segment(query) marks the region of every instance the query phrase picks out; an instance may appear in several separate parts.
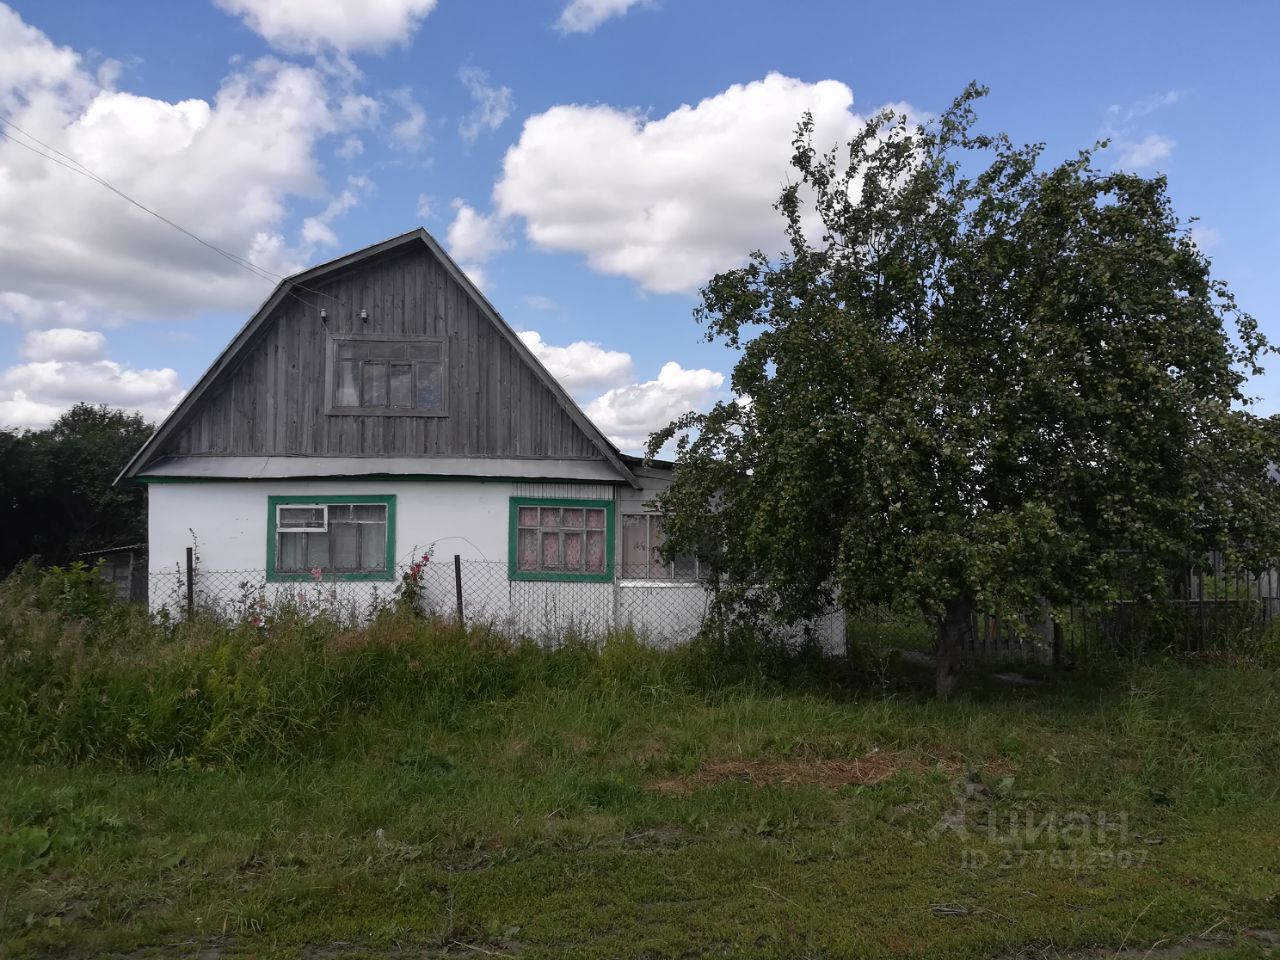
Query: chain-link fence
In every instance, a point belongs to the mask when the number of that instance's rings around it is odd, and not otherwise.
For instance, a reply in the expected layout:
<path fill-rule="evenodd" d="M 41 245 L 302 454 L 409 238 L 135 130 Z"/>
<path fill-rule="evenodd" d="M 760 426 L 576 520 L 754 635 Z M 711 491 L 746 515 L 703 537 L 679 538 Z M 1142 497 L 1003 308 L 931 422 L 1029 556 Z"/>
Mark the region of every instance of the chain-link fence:
<path fill-rule="evenodd" d="M 570 637 L 595 637 L 626 628 L 661 646 L 683 642 L 695 637 L 709 613 L 710 595 L 703 580 L 671 578 L 672 569 L 661 566 L 619 569 L 616 579 L 525 580 L 511 577 L 507 563 L 449 557 L 395 568 L 391 577 L 361 579 L 318 572 L 281 582 L 260 570 L 205 570 L 196 563 L 150 574 L 148 602 L 152 610 L 178 619 L 198 613 L 228 622 L 259 622 L 286 609 L 352 624 L 367 622 L 382 610 L 409 598 L 422 612 L 484 624 L 507 635 L 554 643 Z M 1280 605 L 1280 579 L 1274 570 L 1250 577 L 1192 570 L 1161 597 L 1123 593 L 1112 602 L 1049 607 L 1015 620 L 988 613 L 977 614 L 964 644 L 967 658 L 1053 662 L 1147 651 L 1194 652 L 1248 647 L 1275 632 Z M 875 607 L 846 613 L 838 610 L 808 626 L 828 651 L 841 652 L 847 644 L 931 651 L 934 631 L 918 614 L 897 614 Z"/>
<path fill-rule="evenodd" d="M 1078 602 L 1052 608 L 1046 604 L 1032 614 L 1011 618 L 984 611 L 976 613 L 964 638 L 964 655 L 970 660 L 1015 660 L 1049 663 L 1146 653 L 1198 654 L 1208 652 L 1247 652 L 1275 642 L 1280 632 L 1280 573 L 1273 569 L 1256 574 L 1235 573 L 1209 568 L 1193 568 L 1173 579 L 1162 592 L 1120 589 L 1110 601 Z M 847 621 L 850 642 L 930 653 L 936 640 L 936 627 L 916 611 L 870 606 L 849 613 Z"/>
<path fill-rule="evenodd" d="M 696 579 L 667 579 L 653 576 L 653 567 L 640 571 L 621 570 L 616 579 L 512 579 L 507 563 L 451 558 L 395 567 L 392 576 L 364 579 L 319 571 L 283 582 L 258 570 L 205 570 L 196 563 L 150 574 L 149 604 L 153 611 L 177 618 L 198 614 L 229 622 L 259 622 L 286 610 L 324 616 L 343 623 L 362 624 L 397 602 L 412 602 L 423 612 L 485 625 L 511 636 L 555 643 L 569 637 L 598 637 L 612 631 L 628 629 L 661 646 L 692 640 L 707 617 L 711 598 L 704 582 Z M 843 616 L 836 611 L 814 624 L 821 642 L 834 652 L 844 647 Z"/>

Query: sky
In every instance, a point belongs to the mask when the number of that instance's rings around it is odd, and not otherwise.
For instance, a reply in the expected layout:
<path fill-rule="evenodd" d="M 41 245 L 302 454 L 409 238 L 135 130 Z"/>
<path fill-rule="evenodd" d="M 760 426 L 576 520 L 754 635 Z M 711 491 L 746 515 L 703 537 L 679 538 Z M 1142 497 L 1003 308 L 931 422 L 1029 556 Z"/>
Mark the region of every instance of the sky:
<path fill-rule="evenodd" d="M 283 276 L 423 225 L 435 235 L 601 428 L 625 450 L 639 451 L 649 431 L 728 396 L 733 353 L 704 339 L 694 316 L 700 286 L 756 249 L 781 250 L 781 219 L 771 207 L 787 178 L 791 133 L 804 110 L 814 112 L 819 141 L 835 145 L 884 105 L 935 116 L 973 79 L 991 88 L 979 107 L 980 127 L 1045 145 L 1050 162 L 1109 137 L 1101 166 L 1167 176 L 1175 208 L 1242 305 L 1280 343 L 1280 211 L 1279 5 L 1272 0 L 1049 2 L 674 0 L 201 0 L 29 0 L 0 7 L 0 141 L 0 427 L 41 428 L 76 401 L 100 402 L 163 418 Z M 1280 412 L 1280 356 L 1252 387 L 1259 413 Z M 255 267 L 237 265 L 74 169 L 77 164 L 147 208 Z"/>

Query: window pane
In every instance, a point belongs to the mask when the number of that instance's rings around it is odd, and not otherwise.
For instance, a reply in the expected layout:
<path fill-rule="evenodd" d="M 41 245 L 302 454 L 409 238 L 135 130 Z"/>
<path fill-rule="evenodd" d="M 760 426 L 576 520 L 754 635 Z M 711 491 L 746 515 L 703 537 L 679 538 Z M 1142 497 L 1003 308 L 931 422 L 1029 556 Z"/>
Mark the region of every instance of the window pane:
<path fill-rule="evenodd" d="M 564 509 L 562 516 L 562 525 L 567 528 L 581 529 L 584 525 L 583 510 L 579 509 Z"/>
<path fill-rule="evenodd" d="M 559 526 L 560 512 L 559 508 L 547 507 L 542 507 L 540 513 L 540 525 L 544 528 L 554 528 Z"/>
<path fill-rule="evenodd" d="M 657 579 L 669 579 L 671 575 L 670 567 L 661 561 L 660 548 L 665 544 L 665 532 L 663 528 L 661 516 L 649 516 L 649 550 L 650 577 Z"/>
<path fill-rule="evenodd" d="M 413 404 L 412 375 L 412 368 L 409 364 L 395 363 L 390 366 L 389 402 L 392 407 L 410 408 Z"/>
<path fill-rule="evenodd" d="M 359 402 L 359 395 L 357 385 L 357 363 L 352 360 L 340 360 L 337 364 L 335 383 L 334 405 L 341 407 L 350 407 L 357 406 Z"/>
<path fill-rule="evenodd" d="M 549 569 L 553 570 L 560 568 L 560 537 L 558 533 L 544 532 L 541 535 L 541 544 L 540 567 L 545 570 Z"/>
<path fill-rule="evenodd" d="M 563 535 L 563 545 L 564 555 L 563 559 L 565 570 L 583 570 L 584 553 L 583 548 L 583 534 L 579 532 L 570 532 Z"/>
<path fill-rule="evenodd" d="M 327 571 L 331 566 L 329 555 L 329 535 L 325 533 L 309 533 L 298 535 L 306 538 L 306 569 L 320 568 Z"/>
<path fill-rule="evenodd" d="M 385 524 L 368 523 L 359 525 L 360 539 L 360 570 L 369 572 L 382 571 L 386 566 L 386 536 L 387 532 Z"/>
<path fill-rule="evenodd" d="M 282 572 L 299 572 L 303 570 L 305 555 L 304 551 L 306 534 L 297 533 L 278 533 L 277 541 L 276 570 Z"/>
<path fill-rule="evenodd" d="M 538 525 L 538 508 L 534 507 L 523 506 L 518 509 L 518 525 L 526 527 L 534 527 Z"/>
<path fill-rule="evenodd" d="M 367 360 L 362 366 L 362 387 L 361 406 L 385 406 L 387 401 L 386 388 L 386 363 Z"/>
<path fill-rule="evenodd" d="M 649 573 L 647 535 L 647 517 L 643 515 L 622 515 L 622 577 L 627 578 L 640 578 L 647 577 Z"/>
<path fill-rule="evenodd" d="M 278 512 L 278 527 L 282 528 L 291 527 L 324 527 L 324 507 L 287 507 L 281 506 Z"/>
<path fill-rule="evenodd" d="M 602 509 L 587 509 L 585 513 L 586 524 L 587 528 L 603 530 L 605 527 L 605 511 Z"/>
<path fill-rule="evenodd" d="M 539 546 L 538 539 L 538 533 L 534 530 L 522 529 L 518 531 L 517 552 L 517 567 L 521 570 L 532 571 L 538 569 Z"/>
<path fill-rule="evenodd" d="M 343 504 L 341 505 L 330 505 L 328 508 L 328 517 L 330 523 L 345 521 L 349 521 L 352 517 L 352 506 Z"/>
<path fill-rule="evenodd" d="M 442 344 L 438 342 L 430 342 L 428 343 L 409 343 L 408 348 L 409 359 L 440 362 L 442 359 Z"/>
<path fill-rule="evenodd" d="M 421 410 L 434 411 L 443 409 L 443 388 L 444 368 L 442 363 L 419 361 L 415 363 L 416 385 L 415 407 Z"/>
<path fill-rule="evenodd" d="M 606 569 L 604 532 L 600 530 L 587 530 L 586 535 L 586 556 L 585 569 L 589 572 L 602 572 Z"/>
<path fill-rule="evenodd" d="M 692 555 L 685 554 L 676 556 L 674 563 L 675 579 L 690 580 L 697 578 L 697 563 L 696 558 Z"/>
<path fill-rule="evenodd" d="M 386 517 L 386 506 L 382 504 L 373 504 L 369 505 L 357 505 L 353 507 L 355 520 L 365 522 L 378 522 L 385 523 Z"/>
<path fill-rule="evenodd" d="M 351 571 L 359 569 L 359 529 L 357 524 L 344 522 L 331 524 L 329 531 L 332 547 L 332 562 L 334 569 L 342 571 Z"/>

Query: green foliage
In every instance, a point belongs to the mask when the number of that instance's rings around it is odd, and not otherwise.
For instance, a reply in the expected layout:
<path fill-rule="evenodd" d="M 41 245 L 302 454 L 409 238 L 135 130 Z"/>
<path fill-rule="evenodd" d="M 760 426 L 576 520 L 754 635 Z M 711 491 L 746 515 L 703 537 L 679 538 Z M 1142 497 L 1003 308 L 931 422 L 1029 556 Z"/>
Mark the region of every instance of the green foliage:
<path fill-rule="evenodd" d="M 113 590 L 98 574 L 95 569 L 78 560 L 65 567 L 51 567 L 40 573 L 36 589 L 37 602 L 44 609 L 54 611 L 70 618 L 96 620 L 107 614 L 114 600 Z"/>
<path fill-rule="evenodd" d="M 270 627 L 283 656 L 269 669 L 230 653 L 235 637 L 202 626 L 77 652 L 73 633 L 47 641 L 114 680 L 106 690 L 78 689 L 76 698 L 164 689 L 167 650 L 240 682 L 235 714 L 257 712 L 256 681 L 311 700 L 292 715 L 332 719 L 285 751 L 242 743 L 238 757 L 126 755 L 109 744 L 72 764 L 70 751 L 31 755 L 0 743 L 0 952 L 7 956 L 115 956 L 217 953 L 240 957 L 498 955 L 611 958 L 726 955 L 990 958 L 1062 950 L 1121 954 L 1208 931 L 1227 942 L 1242 928 L 1275 928 L 1276 819 L 1280 814 L 1280 704 L 1276 673 L 1246 664 L 1212 668 L 1166 658 L 999 692 L 976 683 L 960 700 L 937 704 L 912 687 L 823 686 L 749 647 L 750 660 L 713 672 L 724 651 L 711 649 L 695 669 L 686 650 L 654 651 L 622 633 L 598 647 L 517 648 L 414 617 L 390 617 L 360 635 L 285 620 Z M 1083 816 L 1124 825 L 1109 836 L 1030 835 L 1034 824 Z M 328 670 L 348 678 L 343 701 L 319 706 L 320 691 L 285 676 Z M 933 833 L 964 796 L 968 837 Z M 447 658 L 451 674 L 419 659 L 416 673 L 403 656 Z M 407 671 L 421 680 L 380 698 Z M 24 631 L 32 635 L 51 614 L 36 610 Z M 277 737 L 285 713 L 257 730 Z M 959 905 L 968 915 L 938 915 L 937 905 Z"/>
<path fill-rule="evenodd" d="M 1277 555 L 1280 488 L 1265 475 L 1276 451 L 1275 432 L 1247 411 L 1244 384 L 1268 346 L 1252 318 L 1240 310 L 1172 209 L 1164 179 L 1099 170 L 1089 152 L 1044 170 L 1041 145 L 1015 147 L 1006 137 L 975 134 L 972 104 L 984 92 L 973 86 L 937 120 L 922 129 L 889 112 L 876 117 L 840 153 L 815 150 L 811 118 L 801 123 L 794 145 L 795 181 L 778 200 L 791 245 L 776 259 L 757 252 L 747 266 L 714 277 L 697 312 L 708 336 L 739 351 L 731 385 L 747 402 L 721 403 L 706 415 L 688 414 L 651 438 L 651 452 L 678 434 L 675 482 L 662 496 L 671 554 L 719 543 L 706 559 L 719 582 L 720 612 L 791 624 L 823 613 L 838 595 L 843 604 L 906 603 L 929 615 L 949 656 L 976 608 L 1014 616 L 1040 601 L 1107 600 L 1122 583 L 1130 593 L 1163 591 L 1168 575 L 1223 549 L 1236 566 L 1258 566 Z"/>
<path fill-rule="evenodd" d="M 736 651 L 698 647 L 665 652 L 651 648 L 630 631 L 611 635 L 598 645 L 570 638 L 553 651 L 512 640 L 480 623 L 462 629 L 450 619 L 426 616 L 410 604 L 383 609 L 368 626 L 351 626 L 309 606 L 252 607 L 249 618 L 235 625 L 202 618 L 176 623 L 150 620 L 144 611 L 111 603 L 95 574 L 79 565 L 40 572 L 27 566 L 0 586 L 0 752 L 41 762 L 81 762 L 103 758 L 135 765 L 191 767 L 266 759 L 288 762 L 323 751 L 337 731 L 367 714 L 410 709 L 448 729 L 477 704 L 535 689 L 643 690 L 661 699 L 687 689 L 720 688 L 737 684 L 778 685 L 804 675 L 811 666 L 779 649 L 766 660 L 745 643 Z"/>
<path fill-rule="evenodd" d="M 79 553 L 101 547 L 145 540 L 145 490 L 139 485 L 112 486 L 116 475 L 151 434 L 151 426 L 138 414 L 79 403 L 44 430 L 17 433 L 0 430 L 0 527 L 6 534 L 0 541 L 0 575 L 9 572 L 22 560 L 37 555 L 49 563 L 66 564 Z"/>

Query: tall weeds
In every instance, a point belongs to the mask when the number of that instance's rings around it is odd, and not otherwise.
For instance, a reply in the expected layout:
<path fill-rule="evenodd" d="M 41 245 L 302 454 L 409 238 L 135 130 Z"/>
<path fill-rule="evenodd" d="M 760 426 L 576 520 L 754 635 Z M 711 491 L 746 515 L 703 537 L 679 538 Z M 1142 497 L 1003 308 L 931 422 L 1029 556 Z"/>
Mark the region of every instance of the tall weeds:
<path fill-rule="evenodd" d="M 512 640 L 480 624 L 464 629 L 447 620 L 420 617 L 404 608 L 386 610 L 362 628 L 342 626 L 318 614 L 287 607 L 271 611 L 260 622 L 233 625 L 197 618 L 189 623 L 156 620 L 137 608 L 98 604 L 92 585 L 73 575 L 74 589 L 48 585 L 50 575 L 26 568 L 0 585 L 0 752 L 30 761 L 63 763 L 102 759 L 137 765 L 202 765 L 321 756 L 332 734 L 350 720 L 378 712 L 411 709 L 417 717 L 445 727 L 457 725 L 469 709 L 542 687 L 643 691 L 646 698 L 675 696 L 690 688 L 768 682 L 792 667 L 779 657 L 724 659 L 724 652 L 696 646 L 663 653 L 623 631 L 596 643 L 571 639 L 553 650 Z"/>

